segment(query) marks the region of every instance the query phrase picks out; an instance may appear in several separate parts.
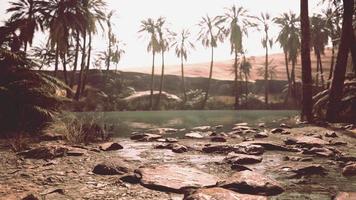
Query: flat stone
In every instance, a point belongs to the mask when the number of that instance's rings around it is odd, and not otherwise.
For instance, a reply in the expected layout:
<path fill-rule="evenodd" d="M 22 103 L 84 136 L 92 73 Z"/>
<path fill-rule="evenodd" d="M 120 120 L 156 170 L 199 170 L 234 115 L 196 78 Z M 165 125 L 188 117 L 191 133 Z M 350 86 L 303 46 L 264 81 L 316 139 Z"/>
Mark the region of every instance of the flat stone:
<path fill-rule="evenodd" d="M 348 165 L 343 168 L 342 173 L 344 176 L 355 176 L 356 174 L 356 163 L 355 163 Z"/>
<path fill-rule="evenodd" d="M 304 150 L 303 153 L 306 154 L 312 154 L 324 157 L 333 157 L 335 155 L 334 151 L 331 150 L 327 148 L 321 147 L 312 147 L 314 148 Z"/>
<path fill-rule="evenodd" d="M 263 196 L 254 195 L 244 194 L 237 193 L 233 191 L 218 187 L 213 187 L 215 188 L 205 188 L 199 189 L 195 191 L 191 194 L 185 196 L 183 200 L 267 200 L 267 197 Z"/>
<path fill-rule="evenodd" d="M 282 128 L 275 128 L 270 131 L 270 132 L 274 134 L 278 133 L 282 133 L 286 131 L 287 130 L 285 130 Z"/>
<path fill-rule="evenodd" d="M 218 178 L 214 176 L 191 167 L 177 165 L 171 164 L 173 165 L 166 165 L 142 167 L 134 171 L 136 175 L 141 178 L 140 183 L 144 186 L 148 188 L 168 192 L 183 193 L 186 188 L 199 188 L 209 186 L 213 186 L 217 184 Z"/>
<path fill-rule="evenodd" d="M 288 128 L 288 129 L 292 128 L 292 127 L 284 123 L 281 123 L 280 126 L 282 128 Z"/>
<path fill-rule="evenodd" d="M 254 137 L 257 138 L 264 138 L 268 137 L 268 132 L 266 131 L 261 131 L 263 132 L 259 132 L 255 133 Z"/>
<path fill-rule="evenodd" d="M 330 143 L 326 141 L 315 137 L 305 136 L 302 136 L 295 138 L 296 145 L 297 144 L 304 147 L 320 147 L 328 144 Z"/>
<path fill-rule="evenodd" d="M 195 127 L 191 130 L 200 131 L 207 131 L 211 129 L 211 126 L 197 126 L 199 127 Z"/>
<path fill-rule="evenodd" d="M 186 134 L 185 133 L 185 137 L 196 139 L 201 139 L 205 137 L 199 132 L 191 132 Z"/>
<path fill-rule="evenodd" d="M 241 193 L 249 194 L 268 195 L 277 195 L 283 192 L 284 190 L 277 181 L 274 180 L 261 174 L 251 171 L 247 170 L 243 170 L 245 171 L 236 172 L 231 176 L 224 181 L 219 183 L 219 186 L 228 189 Z"/>
<path fill-rule="evenodd" d="M 290 172 L 291 171 L 295 173 L 294 177 L 298 177 L 297 178 L 304 176 L 317 175 L 324 175 L 327 173 L 325 168 L 320 165 L 316 164 L 309 164 L 299 163 L 295 163 L 293 164 L 282 168 L 287 171 L 288 168 Z"/>
<path fill-rule="evenodd" d="M 162 136 L 157 134 L 145 133 L 137 133 L 133 135 L 130 138 L 130 139 L 144 142 L 154 141 L 158 139 L 162 138 Z"/>
<path fill-rule="evenodd" d="M 356 192 L 339 192 L 335 198 L 333 199 L 336 200 L 352 200 L 356 199 Z"/>
<path fill-rule="evenodd" d="M 235 126 L 248 126 L 248 123 L 246 122 L 240 122 L 242 123 L 237 123 L 233 125 Z"/>
<path fill-rule="evenodd" d="M 256 145 L 239 145 L 241 144 L 235 145 L 210 145 L 210 144 L 203 147 L 202 151 L 206 153 L 226 153 L 226 154 L 231 152 L 247 154 L 252 155 L 259 155 L 263 153 L 264 152 L 264 148 L 262 146 Z"/>
<path fill-rule="evenodd" d="M 178 132 L 178 129 L 172 128 L 153 128 L 155 129 L 150 129 L 147 131 L 153 134 L 157 134 L 161 135 L 165 134 L 174 133 Z"/>
<path fill-rule="evenodd" d="M 265 150 L 276 151 L 281 151 L 296 152 L 296 150 L 275 142 L 267 141 L 260 141 L 257 140 L 253 141 L 247 141 L 239 144 L 242 145 L 257 145 L 262 146 Z"/>
<path fill-rule="evenodd" d="M 249 130 L 252 128 L 247 126 L 241 125 L 236 125 L 235 123 L 235 127 L 232 128 L 233 131 L 244 131 Z"/>
<path fill-rule="evenodd" d="M 156 146 L 155 148 L 158 149 L 169 149 L 176 153 L 183 153 L 188 151 L 188 148 L 186 146 L 179 144 L 174 144 L 170 143 L 168 144 L 161 144 Z"/>
<path fill-rule="evenodd" d="M 29 150 L 18 153 L 18 155 L 25 157 L 23 158 L 36 159 L 53 159 L 58 157 L 62 157 L 66 155 L 67 155 L 68 149 L 68 148 L 62 146 L 56 145 L 45 145 L 47 146 L 42 146 L 33 148 Z"/>
<path fill-rule="evenodd" d="M 242 171 L 246 170 L 253 171 L 251 169 L 245 166 L 238 164 L 232 164 L 231 167 L 232 170 L 238 171 Z"/>
<path fill-rule="evenodd" d="M 247 164 L 253 164 L 262 162 L 262 157 L 260 156 L 249 155 L 243 154 L 229 153 L 227 157 L 223 159 L 225 160 L 224 161 L 230 164 L 238 164 L 242 165 Z"/>
<path fill-rule="evenodd" d="M 132 171 L 129 166 L 125 163 L 119 160 L 113 160 L 111 161 L 106 161 L 96 165 L 93 170 L 93 173 L 100 175 L 121 175 L 129 173 L 131 171 Z"/>
<path fill-rule="evenodd" d="M 105 151 L 111 151 L 123 149 L 123 146 L 115 142 L 106 142 L 108 143 L 101 144 L 99 147 L 100 150 Z"/>
<path fill-rule="evenodd" d="M 68 147 L 67 155 L 70 156 L 81 156 L 87 153 L 87 150 L 79 148 L 74 148 L 70 147 L 69 149 Z"/>
<path fill-rule="evenodd" d="M 223 127 L 223 125 L 217 125 L 212 128 L 214 129 L 222 129 Z"/>

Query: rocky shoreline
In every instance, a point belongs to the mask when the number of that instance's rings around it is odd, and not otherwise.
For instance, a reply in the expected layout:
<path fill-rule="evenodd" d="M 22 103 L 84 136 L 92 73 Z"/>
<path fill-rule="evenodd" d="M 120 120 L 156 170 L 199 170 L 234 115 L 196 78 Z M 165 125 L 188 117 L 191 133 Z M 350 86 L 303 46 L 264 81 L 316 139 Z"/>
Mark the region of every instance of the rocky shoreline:
<path fill-rule="evenodd" d="M 8 141 L 0 140 L 0 198 L 5 200 L 20 199 L 32 200 L 41 199 L 51 200 L 64 199 L 121 199 L 125 200 L 148 199 L 196 200 L 219 199 L 235 200 L 240 199 L 252 200 L 275 199 L 356 199 L 356 130 L 354 126 L 342 127 L 319 127 L 311 125 L 300 125 L 293 127 L 283 124 L 273 129 L 264 128 L 263 124 L 250 125 L 246 123 L 235 124 L 231 131 L 223 131 L 221 126 L 203 126 L 187 130 L 179 130 L 172 128 L 161 128 L 132 134 L 131 138 L 115 138 L 109 142 L 83 146 L 69 144 L 57 137 L 47 137 L 45 141 L 31 145 L 28 150 L 15 153 L 8 148 Z M 185 138 L 169 138 L 166 133 L 185 132 Z"/>

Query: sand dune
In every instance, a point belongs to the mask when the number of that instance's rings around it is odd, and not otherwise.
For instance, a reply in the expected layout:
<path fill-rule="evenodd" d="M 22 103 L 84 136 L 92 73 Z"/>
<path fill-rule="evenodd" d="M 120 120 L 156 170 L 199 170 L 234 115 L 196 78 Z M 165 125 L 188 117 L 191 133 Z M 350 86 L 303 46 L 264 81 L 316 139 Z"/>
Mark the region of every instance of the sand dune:
<path fill-rule="evenodd" d="M 233 60 L 226 60 L 224 61 L 216 61 L 214 64 L 213 74 L 213 78 L 221 80 L 234 80 L 233 67 Z M 208 77 L 209 71 L 210 61 L 205 63 L 185 64 L 185 75 L 188 77 Z M 286 70 L 283 53 L 269 55 L 269 61 L 273 60 L 271 66 L 274 65 L 276 66 L 276 77 L 273 79 L 280 80 L 287 80 Z M 258 74 L 258 69 L 264 66 L 265 60 L 265 56 L 252 56 L 247 59 L 251 62 L 252 66 L 250 77 L 251 80 L 263 79 L 263 77 Z M 322 60 L 324 72 L 324 77 L 328 77 L 331 59 L 331 50 L 326 48 L 325 55 L 322 55 Z M 168 65 L 166 67 L 165 74 L 174 75 L 180 76 L 181 72 L 180 69 L 180 65 Z M 150 67 L 141 67 L 137 68 L 133 68 L 127 71 L 147 73 L 150 73 Z M 299 55 L 298 60 L 296 67 L 296 75 L 297 79 L 301 79 L 301 63 Z M 311 56 L 312 66 L 313 72 L 316 72 L 316 57 L 313 52 Z M 160 75 L 160 66 L 156 68 L 156 73 Z M 291 68 L 291 64 L 289 64 L 290 70 Z"/>

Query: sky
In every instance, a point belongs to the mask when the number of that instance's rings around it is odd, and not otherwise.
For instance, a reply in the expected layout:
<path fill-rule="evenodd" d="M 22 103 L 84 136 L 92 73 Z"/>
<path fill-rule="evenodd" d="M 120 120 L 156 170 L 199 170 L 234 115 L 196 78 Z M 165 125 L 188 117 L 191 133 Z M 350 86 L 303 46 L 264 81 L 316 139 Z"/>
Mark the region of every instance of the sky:
<path fill-rule="evenodd" d="M 138 31 L 140 27 L 140 23 L 143 19 L 152 18 L 156 19 L 161 16 L 165 17 L 168 23 L 168 27 L 175 32 L 179 32 L 184 28 L 189 28 L 192 34 L 191 40 L 195 42 L 196 49 L 192 51 L 188 58 L 188 63 L 195 63 L 206 62 L 210 60 L 210 50 L 203 47 L 200 42 L 196 41 L 199 30 L 197 25 L 202 16 L 208 15 L 211 16 L 221 15 L 225 12 L 224 8 L 232 6 L 233 4 L 240 5 L 247 9 L 251 15 L 260 15 L 261 12 L 268 12 L 273 17 L 280 15 L 281 13 L 291 11 L 296 13 L 300 13 L 300 0 L 106 0 L 108 7 L 107 13 L 111 10 L 116 11 L 112 19 L 114 26 L 113 31 L 125 45 L 124 48 L 126 52 L 119 65 L 119 68 L 126 70 L 137 67 L 150 67 L 152 56 L 146 51 L 148 42 L 145 37 L 139 37 Z M 243 43 L 248 55 L 263 55 L 265 50 L 262 48 L 261 41 L 263 34 L 254 29 L 250 29 L 248 37 L 244 39 Z M 234 58 L 230 54 L 230 47 L 227 40 L 225 43 L 218 46 L 215 51 L 215 60 L 226 60 Z M 93 44 L 94 52 L 98 52 L 104 49 L 107 45 L 107 38 L 100 32 L 95 38 Z M 165 62 L 169 65 L 174 65 L 179 63 L 179 59 L 175 55 L 173 50 L 166 54 Z M 322 11 L 318 0 L 309 0 L 309 10 L 310 14 Z M 5 10 L 8 6 L 8 0 L 0 0 L 0 21 L 6 20 Z M 272 25 L 270 29 L 270 35 L 274 38 L 278 35 L 279 29 L 277 25 Z M 34 45 L 41 43 L 46 43 L 46 37 L 42 35 L 35 40 Z M 281 52 L 279 44 L 275 44 L 270 52 L 275 53 Z M 157 64 L 161 64 L 159 58 Z"/>

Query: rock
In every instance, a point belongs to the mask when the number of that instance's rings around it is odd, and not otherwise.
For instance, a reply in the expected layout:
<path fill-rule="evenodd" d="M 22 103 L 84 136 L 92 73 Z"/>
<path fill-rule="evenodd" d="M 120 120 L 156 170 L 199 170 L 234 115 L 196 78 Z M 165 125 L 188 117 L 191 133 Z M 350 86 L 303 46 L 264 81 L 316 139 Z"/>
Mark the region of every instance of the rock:
<path fill-rule="evenodd" d="M 292 127 L 284 123 L 281 123 L 280 126 L 282 128 L 288 128 L 288 129 L 292 128 Z"/>
<path fill-rule="evenodd" d="M 240 125 L 236 125 L 235 123 L 235 127 L 232 128 L 233 131 L 246 131 L 251 129 L 251 127 Z"/>
<path fill-rule="evenodd" d="M 248 123 L 246 122 L 241 122 L 243 123 L 237 123 L 233 125 L 235 126 L 248 126 Z"/>
<path fill-rule="evenodd" d="M 275 128 L 270 131 L 270 132 L 274 134 L 278 133 L 282 133 L 286 131 L 285 130 L 281 128 Z"/>
<path fill-rule="evenodd" d="M 283 145 L 275 142 L 265 141 L 246 141 L 239 144 L 240 145 L 256 145 L 261 146 L 265 149 L 263 150 L 278 151 L 284 151 L 293 152 L 297 152 L 297 150 L 295 149 L 290 148 Z"/>
<path fill-rule="evenodd" d="M 115 142 L 106 142 L 108 143 L 101 144 L 99 147 L 100 150 L 105 151 L 111 151 L 123 149 L 123 146 Z"/>
<path fill-rule="evenodd" d="M 238 164 L 242 165 L 247 164 L 253 164 L 262 162 L 262 157 L 260 156 L 247 155 L 243 154 L 229 153 L 227 157 L 223 159 L 225 160 L 224 161 L 230 164 Z"/>
<path fill-rule="evenodd" d="M 346 142 L 339 140 L 331 140 L 329 141 L 330 145 L 336 146 L 340 146 L 347 145 L 347 142 Z"/>
<path fill-rule="evenodd" d="M 198 131 L 207 131 L 211 129 L 211 126 L 198 126 L 200 127 L 195 127 L 191 130 Z"/>
<path fill-rule="evenodd" d="M 261 132 L 255 133 L 254 137 L 257 138 L 264 138 L 268 137 L 268 132 L 267 131 L 263 131 Z"/>
<path fill-rule="evenodd" d="M 67 155 L 68 150 L 69 149 L 64 147 L 55 145 L 45 145 L 47 146 L 42 146 L 30 149 L 31 150 L 24 151 L 17 154 L 24 157 L 24 158 L 37 159 L 53 159 L 58 157 L 62 157 L 66 155 Z"/>
<path fill-rule="evenodd" d="M 293 164 L 289 166 L 282 168 L 286 171 L 290 171 L 289 170 L 295 173 L 295 174 L 293 177 L 299 178 L 304 176 L 317 175 L 325 175 L 327 172 L 325 168 L 320 165 L 316 164 L 303 164 L 299 163 L 297 164 Z"/>
<path fill-rule="evenodd" d="M 195 168 L 184 166 L 177 165 L 171 164 L 173 165 L 164 165 L 144 167 L 135 170 L 135 174 L 141 179 L 140 181 L 142 185 L 148 188 L 168 192 L 183 193 L 186 188 L 197 188 L 216 185 L 218 178 L 214 176 L 201 171 Z"/>
<path fill-rule="evenodd" d="M 246 170 L 253 171 L 251 169 L 245 166 L 237 164 L 232 164 L 231 167 L 232 170 L 238 171 L 242 171 Z"/>
<path fill-rule="evenodd" d="M 99 175 L 122 175 L 130 172 L 131 171 L 132 171 L 129 166 L 125 163 L 121 161 L 117 160 L 114 160 L 110 161 L 106 161 L 96 165 L 93 170 L 92 172 Z"/>
<path fill-rule="evenodd" d="M 184 200 L 267 200 L 267 197 L 255 195 L 243 194 L 238 193 L 234 192 L 233 191 L 218 187 L 215 187 L 211 188 L 205 188 L 199 189 L 195 191 L 191 194 L 187 195 L 182 199 Z"/>
<path fill-rule="evenodd" d="M 356 163 L 355 163 L 348 165 L 343 168 L 342 173 L 344 176 L 355 176 L 356 174 Z"/>
<path fill-rule="evenodd" d="M 205 137 L 199 132 L 191 132 L 186 134 L 185 133 L 185 137 L 196 139 L 201 139 Z"/>
<path fill-rule="evenodd" d="M 236 172 L 231 176 L 224 181 L 219 183 L 219 186 L 228 189 L 241 193 L 251 194 L 268 195 L 277 195 L 283 192 L 284 190 L 279 184 L 278 182 L 263 175 L 252 171 L 246 170 L 240 172 Z"/>
<path fill-rule="evenodd" d="M 155 129 L 150 129 L 147 131 L 153 134 L 157 134 L 161 135 L 165 134 L 174 133 L 178 132 L 178 129 L 170 128 L 153 128 Z"/>
<path fill-rule="evenodd" d="M 166 137 L 165 142 L 172 143 L 176 143 L 179 141 L 177 139 L 173 138 L 167 138 Z"/>
<path fill-rule="evenodd" d="M 266 126 L 265 123 L 260 123 L 259 122 L 258 127 L 263 128 Z"/>
<path fill-rule="evenodd" d="M 188 151 L 188 148 L 186 146 L 178 144 L 174 144 L 172 148 L 171 149 L 173 152 L 178 153 L 183 153 Z"/>
<path fill-rule="evenodd" d="M 50 141 L 63 140 L 66 138 L 63 135 L 49 132 L 47 132 L 43 133 L 42 135 L 40 135 L 39 139 L 43 141 Z"/>
<path fill-rule="evenodd" d="M 328 137 L 335 138 L 339 136 L 335 133 L 337 132 L 332 131 L 334 132 L 327 132 L 325 135 L 325 137 Z"/>
<path fill-rule="evenodd" d="M 223 127 L 223 125 L 217 125 L 212 128 L 214 129 L 222 129 Z"/>
<path fill-rule="evenodd" d="M 163 137 L 161 135 L 146 133 L 137 133 L 133 135 L 130 138 L 130 139 L 139 141 L 144 142 L 154 141 Z"/>
<path fill-rule="evenodd" d="M 239 145 L 241 144 L 235 145 L 211 145 L 209 144 L 204 147 L 203 147 L 202 151 L 206 153 L 226 153 L 226 154 L 231 152 L 247 154 L 254 155 L 259 155 L 263 153 L 264 152 L 264 148 L 262 146 L 256 145 Z"/>
<path fill-rule="evenodd" d="M 37 196 L 33 194 L 30 194 L 26 196 L 21 199 L 22 200 L 40 200 L 40 197 Z"/>
<path fill-rule="evenodd" d="M 334 151 L 331 150 L 327 148 L 314 147 L 310 149 L 306 149 L 302 152 L 305 154 L 312 154 L 321 156 L 326 157 L 333 157 L 335 155 Z"/>
<path fill-rule="evenodd" d="M 85 154 L 86 154 L 87 150 L 82 149 L 78 148 L 68 148 L 67 155 L 70 156 L 81 156 Z"/>
<path fill-rule="evenodd" d="M 307 136 L 302 136 L 295 138 L 295 140 L 296 144 L 301 146 L 304 147 L 310 148 L 311 147 L 321 147 L 325 145 L 330 144 L 326 141 L 318 138 Z"/>
<path fill-rule="evenodd" d="M 214 142 L 226 142 L 227 141 L 224 137 L 220 136 L 215 136 L 211 138 L 211 141 Z"/>
<path fill-rule="evenodd" d="M 339 192 L 335 198 L 333 199 L 336 200 L 352 200 L 356 199 L 356 192 Z"/>

